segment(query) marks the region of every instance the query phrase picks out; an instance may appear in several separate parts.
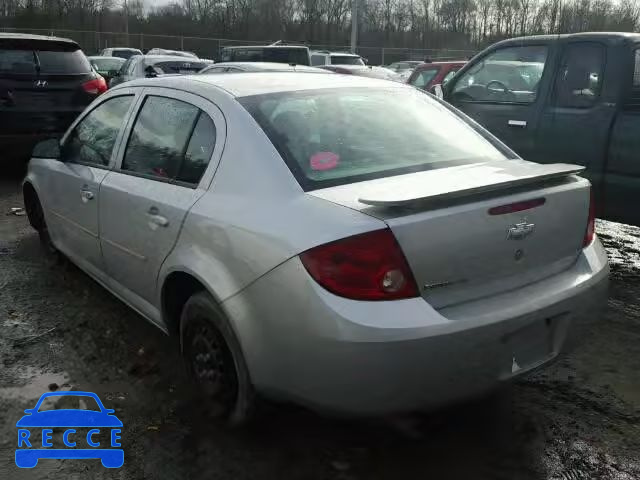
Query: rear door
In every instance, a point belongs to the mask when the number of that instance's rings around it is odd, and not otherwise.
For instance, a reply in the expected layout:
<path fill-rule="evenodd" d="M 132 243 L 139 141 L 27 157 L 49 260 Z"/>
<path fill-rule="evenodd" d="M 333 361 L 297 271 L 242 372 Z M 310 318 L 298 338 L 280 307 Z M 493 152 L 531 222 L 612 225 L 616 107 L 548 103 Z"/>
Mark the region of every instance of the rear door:
<path fill-rule="evenodd" d="M 48 222 L 52 237 L 61 250 L 84 266 L 100 270 L 103 268 L 99 242 L 98 208 L 100 201 L 100 184 L 113 166 L 114 150 L 120 141 L 124 124 L 135 99 L 135 92 L 124 90 L 100 103 L 84 116 L 64 138 L 61 149 L 61 161 L 52 161 L 47 177 L 42 179 L 45 184 L 41 189 Z"/>
<path fill-rule="evenodd" d="M 611 133 L 607 160 L 603 182 L 603 191 L 602 212 L 604 218 L 635 225 L 640 225 L 640 211 L 635 204 L 640 190 L 640 126 L 640 48 L 636 48 L 622 54 L 620 60 L 631 66 L 621 77 L 625 84 L 621 108 L 616 117 Z"/>
<path fill-rule="evenodd" d="M 149 302 L 154 302 L 157 275 L 164 260 L 175 245 L 184 219 L 188 211 L 207 189 L 221 154 L 226 132 L 224 117 L 217 107 L 202 97 L 170 89 L 151 88 L 146 90 L 134 123 L 122 148 L 121 158 L 116 169 L 108 175 L 101 186 L 100 219 L 101 245 L 109 275 L 129 291 Z"/>
<path fill-rule="evenodd" d="M 446 90 L 447 100 L 489 130 L 526 160 L 535 160 L 536 137 L 541 109 L 548 90 L 551 58 L 553 54 L 552 47 L 545 44 L 538 45 L 508 46 L 499 48 L 474 61 L 465 71 L 448 82 Z"/>
<path fill-rule="evenodd" d="M 602 176 L 611 128 L 617 109 L 616 104 L 620 89 L 613 86 L 619 76 L 605 68 L 607 61 L 607 45 L 595 41 L 581 42 L 572 41 L 563 46 L 551 93 L 548 98 L 542 116 L 538 148 L 541 155 L 535 160 L 546 163 L 563 162 L 587 166 L 586 172 L 593 184 L 597 200 L 601 199 Z M 614 75 L 605 75 L 606 71 Z"/>

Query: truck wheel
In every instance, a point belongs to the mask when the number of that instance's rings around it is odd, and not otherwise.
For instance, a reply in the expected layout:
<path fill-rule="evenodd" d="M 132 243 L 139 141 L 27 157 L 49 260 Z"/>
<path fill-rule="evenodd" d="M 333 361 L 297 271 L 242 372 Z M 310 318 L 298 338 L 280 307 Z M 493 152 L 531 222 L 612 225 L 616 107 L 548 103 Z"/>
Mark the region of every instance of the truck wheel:
<path fill-rule="evenodd" d="M 199 395 L 203 399 L 206 415 L 233 426 L 245 423 L 249 418 L 253 409 L 254 394 L 249 375 L 238 341 L 223 312 L 210 295 L 205 292 L 199 292 L 190 297 L 183 309 L 180 322 L 180 339 L 181 351 L 189 373 L 194 382 Z"/>

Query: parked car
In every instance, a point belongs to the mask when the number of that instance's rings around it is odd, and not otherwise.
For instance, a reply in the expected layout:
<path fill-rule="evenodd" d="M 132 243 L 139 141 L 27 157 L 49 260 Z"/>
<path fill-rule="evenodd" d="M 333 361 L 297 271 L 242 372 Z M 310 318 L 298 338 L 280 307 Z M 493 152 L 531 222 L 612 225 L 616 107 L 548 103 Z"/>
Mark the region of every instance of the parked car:
<path fill-rule="evenodd" d="M 630 200 L 640 193 L 640 169 L 637 159 L 640 141 L 640 35 L 624 33 L 581 33 L 579 34 L 539 36 L 511 39 L 493 45 L 474 58 L 443 88 L 444 98 L 487 128 L 525 159 L 543 163 L 563 161 L 586 166 L 585 174 L 593 183 L 598 217 L 640 226 L 640 212 Z"/>
<path fill-rule="evenodd" d="M 180 75 L 196 73 L 204 68 L 207 64 L 199 60 L 176 56 L 155 55 L 133 56 L 125 62 L 116 76 L 112 78 L 109 86 L 112 87 L 125 82 L 140 78 L 153 78 L 165 75 Z"/>
<path fill-rule="evenodd" d="M 10 153 L 13 158 L 27 157 L 39 139 L 62 134 L 83 109 L 107 88 L 105 80 L 93 71 L 89 62 L 77 43 L 68 39 L 16 33 L 0 33 L 0 146 L 3 150 L 5 159 Z"/>
<path fill-rule="evenodd" d="M 328 65 L 317 67 L 319 68 L 342 74 L 360 76 L 400 82 L 400 78 L 398 74 L 384 67 L 352 65 Z"/>
<path fill-rule="evenodd" d="M 314 51 L 310 51 L 311 59 L 311 66 L 336 65 L 353 65 L 364 66 L 365 62 L 361 56 L 346 52 L 331 52 L 327 50 L 318 50 Z"/>
<path fill-rule="evenodd" d="M 287 71 L 291 72 L 330 73 L 323 69 L 301 65 L 292 65 L 279 63 L 259 62 L 223 62 L 207 66 L 200 71 L 199 74 L 239 73 L 240 72 L 283 72 Z"/>
<path fill-rule="evenodd" d="M 311 66 L 309 48 L 304 46 L 290 45 L 268 45 L 266 46 L 247 46 L 225 47 L 221 53 L 221 62 L 258 62 L 281 63 Z"/>
<path fill-rule="evenodd" d="M 88 58 L 95 71 L 103 77 L 108 84 L 113 77 L 117 76 L 122 66 L 125 62 L 125 59 L 118 57 L 112 57 L 90 56 Z"/>
<path fill-rule="evenodd" d="M 105 48 L 100 52 L 99 56 L 106 57 L 116 57 L 125 59 L 125 60 L 135 55 L 141 55 L 144 53 L 140 50 L 135 48 L 119 47 L 117 48 Z"/>
<path fill-rule="evenodd" d="M 552 361 L 561 351 L 572 325 L 606 305 L 608 267 L 606 253 L 594 233 L 589 181 L 576 175 L 583 167 L 564 164 L 543 165 L 523 161 L 481 127 L 432 96 L 407 85 L 356 76 L 265 72 L 215 76 L 173 76 L 129 82 L 108 91 L 80 116 L 59 143 L 51 141 L 37 145 L 23 187 L 27 216 L 47 248 L 58 250 L 159 328 L 176 337 L 189 369 L 215 414 L 234 420 L 246 417 L 255 394 L 295 401 L 317 409 L 356 415 L 372 415 L 423 409 L 474 396 Z"/>
<path fill-rule="evenodd" d="M 175 50 L 170 50 L 159 48 L 153 48 L 148 51 L 146 55 L 154 55 L 175 56 L 193 58 L 199 58 L 196 54 L 192 52 Z"/>
<path fill-rule="evenodd" d="M 422 63 L 414 69 L 407 80 L 407 83 L 427 91 L 434 85 L 439 84 L 443 84 L 449 81 L 457 71 L 465 65 L 466 61 L 448 61 L 444 62 L 440 62 Z"/>

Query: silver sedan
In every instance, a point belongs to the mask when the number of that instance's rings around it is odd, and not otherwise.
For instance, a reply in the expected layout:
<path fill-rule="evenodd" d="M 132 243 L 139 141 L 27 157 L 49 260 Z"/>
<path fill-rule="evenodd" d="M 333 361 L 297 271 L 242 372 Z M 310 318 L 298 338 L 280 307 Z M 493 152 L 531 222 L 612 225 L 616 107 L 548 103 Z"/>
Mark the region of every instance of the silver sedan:
<path fill-rule="evenodd" d="M 305 73 L 239 73 L 235 75 L 171 77 L 130 82 L 113 89 L 92 103 L 60 140 L 37 145 L 24 184 L 24 198 L 30 221 L 51 254 L 64 255 L 142 316 L 178 340 L 190 371 L 215 413 L 232 422 L 246 418 L 256 395 L 289 400 L 321 410 L 361 416 L 425 409 L 478 395 L 555 359 L 565 345 L 572 327 L 606 303 L 608 268 L 606 255 L 595 234 L 589 182 L 578 175 L 583 167 L 561 164 L 540 165 L 523 161 L 481 127 L 442 102 L 407 85 L 362 77 Z"/>

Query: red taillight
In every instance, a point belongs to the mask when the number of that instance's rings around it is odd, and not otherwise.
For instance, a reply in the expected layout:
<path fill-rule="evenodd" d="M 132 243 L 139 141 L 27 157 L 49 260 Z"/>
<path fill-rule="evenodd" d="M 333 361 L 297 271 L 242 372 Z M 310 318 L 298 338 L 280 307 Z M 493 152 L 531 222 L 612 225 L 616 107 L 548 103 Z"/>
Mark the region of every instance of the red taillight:
<path fill-rule="evenodd" d="M 585 235 L 583 242 L 583 248 L 591 244 L 594 238 L 595 232 L 595 203 L 593 195 L 593 191 L 591 191 L 590 194 L 589 213 L 587 227 Z"/>
<path fill-rule="evenodd" d="M 82 88 L 88 93 L 96 95 L 103 93 L 107 90 L 107 85 L 105 80 L 102 76 L 98 76 L 98 77 L 82 84 Z"/>
<path fill-rule="evenodd" d="M 391 230 L 385 229 L 349 237 L 313 248 L 300 255 L 301 261 L 311 276 L 323 287 L 336 295 L 356 300 L 394 300 L 419 296 L 415 280 L 404 256 Z"/>

